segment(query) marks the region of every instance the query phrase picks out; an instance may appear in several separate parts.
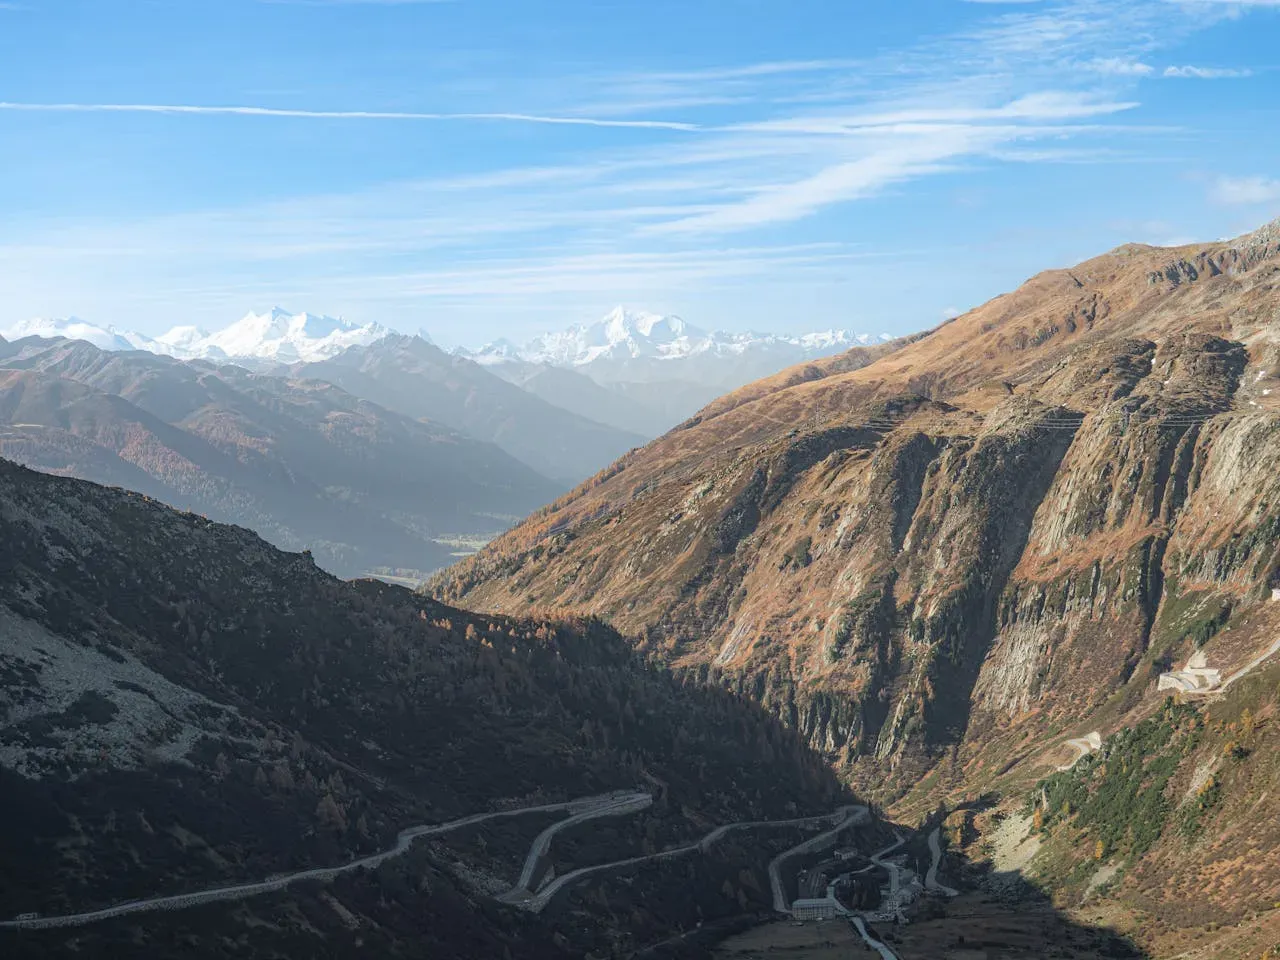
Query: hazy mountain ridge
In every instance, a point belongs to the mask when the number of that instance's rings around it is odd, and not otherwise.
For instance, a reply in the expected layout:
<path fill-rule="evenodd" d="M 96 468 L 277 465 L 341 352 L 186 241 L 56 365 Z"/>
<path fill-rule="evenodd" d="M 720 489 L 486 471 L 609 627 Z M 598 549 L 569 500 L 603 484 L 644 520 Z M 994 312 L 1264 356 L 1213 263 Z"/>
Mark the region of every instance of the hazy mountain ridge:
<path fill-rule="evenodd" d="M 808 375 L 803 367 L 733 394 L 436 579 L 434 595 L 480 609 L 509 610 L 528 603 L 603 616 L 672 665 L 750 694 L 801 731 L 854 781 L 916 810 L 999 786 L 1017 796 L 1061 759 L 1064 739 L 1125 728 L 1161 703 L 1156 680 L 1200 647 L 1225 676 L 1268 650 L 1280 621 L 1272 596 L 1280 573 L 1280 224 L 1235 240 L 1170 249 L 1129 245 L 1067 270 L 1056 270 L 854 370 Z M 1190 920 L 1180 900 L 1212 883 L 1214 909 L 1244 922 L 1268 908 L 1280 871 L 1248 809 L 1258 803 L 1274 821 L 1274 765 L 1262 759 L 1232 775 L 1240 794 L 1222 814 L 1220 840 L 1187 845 L 1171 817 L 1148 852 L 1123 844 L 1105 861 L 1123 869 L 1113 891 L 1123 909 L 1160 917 L 1143 935 L 1170 944 Z M 1275 716 L 1275 667 L 1240 689 L 1253 715 Z M 1196 766 L 1213 761 L 1200 747 L 1172 759 L 1187 791 Z M 1256 851 L 1250 874 L 1214 882 L 1246 848 Z M 1051 857 L 1042 867 L 1057 888 L 1082 893 L 1055 873 Z M 1171 786 L 1163 802 L 1177 810 L 1188 801 Z"/>
<path fill-rule="evenodd" d="M 451 355 L 419 337 L 395 335 L 366 346 L 352 348 L 327 361 L 294 367 L 295 374 L 325 380 L 409 417 L 428 418 L 494 444 L 537 471 L 568 486 L 605 467 L 647 438 L 598 422 L 545 401 L 495 375 L 467 358 Z"/>
<path fill-rule="evenodd" d="M 458 348 L 452 355 L 471 360 L 539 400 L 629 436 L 607 440 L 589 436 L 598 429 L 578 421 L 571 447 L 584 446 L 585 456 L 542 453 L 544 442 L 563 452 L 562 442 L 536 430 L 527 442 L 502 410 L 517 404 L 509 393 L 456 361 L 451 368 L 442 356 L 425 363 L 422 350 L 417 361 L 437 382 L 444 377 L 465 381 L 470 399 L 461 409 L 444 396 L 439 406 L 388 400 L 392 393 L 370 393 L 369 399 L 444 423 L 500 445 L 545 474 L 576 483 L 640 441 L 660 435 L 724 393 L 799 362 L 835 354 L 855 344 L 870 345 L 887 340 L 835 330 L 790 336 L 700 330 L 679 318 L 625 310 L 620 306 L 600 321 L 541 336 L 522 346 L 501 339 L 474 351 Z M 233 362 L 258 371 L 279 374 L 296 364 L 332 361 L 349 348 L 362 355 L 399 350 L 411 339 L 375 322 L 363 323 L 276 308 L 251 314 L 212 334 L 192 325 L 177 325 L 158 338 L 75 319 L 25 321 L 3 331 L 11 340 L 31 336 L 83 339 L 108 352 L 138 350 L 189 361 Z M 429 336 L 421 332 L 416 337 L 436 349 Z M 542 409 L 539 416 L 553 420 L 558 416 Z M 350 378 L 351 361 L 341 365 Z"/>
<path fill-rule="evenodd" d="M 431 539 L 442 534 L 491 533 L 554 495 L 557 487 L 496 448 L 437 425 L 397 415 L 325 383 L 256 375 L 238 368 L 186 363 L 142 353 L 103 352 L 84 342 L 30 339 L 7 345 L 0 359 L 0 453 L 41 469 L 130 487 L 215 518 L 251 526 L 279 544 L 296 549 L 309 546 L 325 566 L 348 575 L 383 566 L 423 569 L 446 562 L 452 549 Z"/>

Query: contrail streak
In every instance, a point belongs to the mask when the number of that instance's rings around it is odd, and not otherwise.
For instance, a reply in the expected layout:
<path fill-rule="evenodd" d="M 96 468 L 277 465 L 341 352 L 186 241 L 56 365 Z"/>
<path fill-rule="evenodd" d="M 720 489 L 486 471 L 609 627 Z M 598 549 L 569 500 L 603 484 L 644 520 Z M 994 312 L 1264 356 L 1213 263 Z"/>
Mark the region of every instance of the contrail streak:
<path fill-rule="evenodd" d="M 584 117 L 555 116 L 515 113 L 443 113 L 376 111 L 334 111 L 241 106 L 216 106 L 156 104 L 44 103 L 0 102 L 0 110 L 28 112 L 135 113 L 177 115 L 225 115 L 316 119 L 430 121 L 498 121 L 540 124 L 620 128 L 660 129 L 684 131 L 702 130 L 697 124 L 658 120 L 614 120 Z"/>

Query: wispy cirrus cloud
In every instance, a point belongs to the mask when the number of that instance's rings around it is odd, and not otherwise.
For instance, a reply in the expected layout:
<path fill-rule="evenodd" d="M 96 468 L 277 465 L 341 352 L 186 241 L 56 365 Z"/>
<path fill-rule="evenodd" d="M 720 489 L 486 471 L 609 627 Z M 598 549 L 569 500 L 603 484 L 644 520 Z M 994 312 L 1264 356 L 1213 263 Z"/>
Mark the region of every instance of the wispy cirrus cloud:
<path fill-rule="evenodd" d="M 384 122 L 485 122 L 539 125 L 551 137 L 559 125 L 636 130 L 636 134 L 594 137 L 556 163 L 504 166 L 501 154 L 483 158 L 495 167 L 462 176 L 407 179 L 373 187 L 239 206 L 30 231 L 0 220 L 0 302 L 20 302 L 35 276 L 54 286 L 113 290 L 119 304 L 143 290 L 157 313 L 165 303 L 216 311 L 277 300 L 357 313 L 359 304 L 529 308 L 578 296 L 659 301 L 664 293 L 802 278 L 816 287 L 841 283 L 866 252 L 854 244 L 771 243 L 774 226 L 808 239 L 800 223 L 836 207 L 908 190 L 911 183 L 1003 165 L 1117 162 L 1127 143 L 1147 145 L 1162 133 L 1140 115 L 1133 79 L 1159 75 L 1159 51 L 1196 27 L 1170 18 L 1164 0 L 1071 0 L 996 8 L 978 25 L 863 59 L 782 59 L 675 69 L 578 71 L 494 86 L 471 113 L 112 103 L 7 103 L 0 110 Z"/>
<path fill-rule="evenodd" d="M 559 116 L 501 112 L 449 113 L 360 110 L 317 110 L 239 105 L 233 106 L 164 104 L 0 102 L 0 111 L 60 113 L 130 113 L 164 115 L 267 117 L 331 120 L 448 121 L 499 121 L 536 124 L 692 131 L 698 129 L 697 124 L 660 120 L 626 120 L 572 116 Z"/>
<path fill-rule="evenodd" d="M 1115 57 L 1090 61 L 1082 66 L 1086 69 L 1103 75 L 1129 77 L 1138 77 L 1149 76 L 1155 72 L 1155 68 L 1144 62 Z"/>
<path fill-rule="evenodd" d="M 1186 65 L 1187 66 L 1168 66 L 1161 75 L 1167 78 L 1211 79 L 1243 78 L 1252 76 L 1252 71 L 1244 68 L 1217 68 Z"/>

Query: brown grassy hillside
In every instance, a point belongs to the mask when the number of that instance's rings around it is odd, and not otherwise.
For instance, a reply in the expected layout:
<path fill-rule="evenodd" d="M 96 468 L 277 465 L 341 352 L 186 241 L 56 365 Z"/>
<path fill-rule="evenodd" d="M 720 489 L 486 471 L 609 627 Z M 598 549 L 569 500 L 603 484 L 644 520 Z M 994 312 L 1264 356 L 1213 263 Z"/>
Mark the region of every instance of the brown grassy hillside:
<path fill-rule="evenodd" d="M 1066 738 L 1124 730 L 1159 708 L 1158 676 L 1200 648 L 1227 675 L 1273 642 L 1271 592 L 1280 582 L 1280 222 L 1232 241 L 1168 249 L 1129 245 L 1071 268 L 1037 275 L 1020 288 L 856 369 L 810 378 L 796 371 L 728 397 L 434 581 L 435 595 L 477 609 L 510 611 L 530 604 L 603 615 L 657 657 L 751 695 L 800 730 L 851 780 L 909 811 L 999 786 L 1012 796 L 1067 759 Z M 1137 892 L 1168 876 L 1191 887 L 1213 880 L 1240 922 L 1269 906 L 1270 887 L 1237 883 L 1241 851 L 1194 845 L 1171 829 L 1135 858 L 1127 909 L 1143 917 Z M 1260 817 L 1271 817 L 1269 779 L 1238 787 Z M 1156 892 L 1166 923 L 1186 897 Z M 1267 711 L 1275 690 L 1255 695 L 1254 710 Z M 1190 755 L 1176 759 L 1183 779 L 1196 769 Z M 1135 865 L 1166 857 L 1144 880 Z M 1264 869 L 1280 875 L 1273 848 Z"/>

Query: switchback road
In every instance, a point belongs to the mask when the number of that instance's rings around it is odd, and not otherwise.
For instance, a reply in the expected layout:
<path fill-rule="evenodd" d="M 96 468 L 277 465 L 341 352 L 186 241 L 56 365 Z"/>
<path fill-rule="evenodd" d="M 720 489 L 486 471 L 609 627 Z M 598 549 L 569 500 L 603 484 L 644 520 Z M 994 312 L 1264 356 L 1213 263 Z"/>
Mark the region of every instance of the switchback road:
<path fill-rule="evenodd" d="M 1101 748 L 1102 744 L 1102 738 L 1099 732 L 1095 731 L 1082 738 L 1067 740 L 1065 744 L 1076 752 L 1076 756 L 1069 762 L 1056 768 L 1059 773 L 1071 770 L 1080 760 Z"/>
<path fill-rule="evenodd" d="M 826 821 L 839 820 L 838 826 L 791 849 L 770 864 L 770 879 L 774 882 L 776 865 L 784 858 L 813 849 L 855 823 L 869 819 L 869 809 L 863 806 L 846 806 L 829 815 L 779 821 L 757 821 L 728 824 L 716 828 L 694 843 L 654 854 L 580 868 L 555 879 L 535 893 L 512 890 L 507 901 L 531 912 L 539 912 L 565 887 L 592 875 L 682 856 L 695 852 L 706 853 L 712 845 L 732 831 L 807 825 Z M 774 890 L 775 907 L 779 901 L 781 886 L 779 877 Z M 780 912 L 790 912 L 783 895 L 784 904 Z"/>
<path fill-rule="evenodd" d="M 557 834 L 568 828 L 593 819 L 636 812 L 653 804 L 652 795 L 641 793 L 620 796 L 616 801 L 586 809 L 548 827 L 535 839 L 525 860 L 521 874 L 515 886 L 498 898 L 507 901 L 519 900 L 529 893 L 539 864 L 548 853 L 552 842 Z"/>
<path fill-rule="evenodd" d="M 490 820 L 543 812 L 571 811 L 577 814 L 597 809 L 613 809 L 621 803 L 640 804 L 641 798 L 651 803 L 651 796 L 643 793 L 616 793 L 556 803 L 478 814 L 441 824 L 416 826 L 399 832 L 395 845 L 389 849 L 339 866 L 310 869 L 272 877 L 262 881 L 225 886 L 207 890 L 127 902 L 89 912 L 0 922 L 0 928 L 23 929 L 41 929 L 80 926 L 134 913 L 184 909 L 213 902 L 248 898 L 279 891 L 295 883 L 306 880 L 331 881 L 339 875 L 361 869 L 372 869 L 391 859 L 405 854 L 417 839 L 446 833 Z"/>

